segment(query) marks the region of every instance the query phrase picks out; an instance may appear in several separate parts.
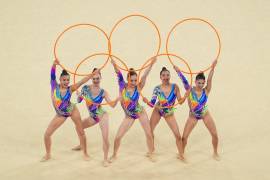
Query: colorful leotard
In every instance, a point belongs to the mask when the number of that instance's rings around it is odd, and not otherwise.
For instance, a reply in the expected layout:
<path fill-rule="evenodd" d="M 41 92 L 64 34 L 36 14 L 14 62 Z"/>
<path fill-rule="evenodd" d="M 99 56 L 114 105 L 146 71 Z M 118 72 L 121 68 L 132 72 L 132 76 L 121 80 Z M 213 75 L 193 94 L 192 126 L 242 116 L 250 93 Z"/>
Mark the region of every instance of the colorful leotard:
<path fill-rule="evenodd" d="M 167 98 L 165 94 L 162 90 L 160 85 L 155 87 L 153 93 L 153 95 L 151 101 L 147 104 L 151 107 L 154 107 L 155 104 L 157 99 L 159 100 L 157 104 L 157 107 L 159 107 L 159 114 L 164 117 L 168 116 L 173 114 L 176 108 L 173 107 L 174 104 L 177 96 L 176 97 L 175 88 L 175 84 L 172 84 L 171 87 L 171 91 Z"/>
<path fill-rule="evenodd" d="M 200 119 L 206 114 L 207 110 L 207 104 L 206 106 L 207 100 L 208 98 L 204 88 L 202 95 L 201 95 L 200 99 L 198 99 L 197 95 L 193 87 L 190 94 L 189 93 L 189 98 L 190 114 L 191 114 L 197 118 L 195 119 Z M 182 73 L 179 71 L 177 71 L 178 75 L 182 80 L 184 84 L 184 86 L 186 90 L 190 88 L 190 86 L 188 82 L 184 77 Z"/>
<path fill-rule="evenodd" d="M 70 102 L 70 100 L 72 93 L 70 87 L 67 88 L 66 93 L 66 94 L 62 97 L 60 90 L 60 86 L 57 82 L 56 79 L 56 67 L 53 65 L 51 69 L 51 96 L 54 108 L 55 108 L 56 113 L 60 116 L 68 117 L 71 116 L 72 111 L 74 107 L 74 104 Z"/>
<path fill-rule="evenodd" d="M 130 94 L 127 90 L 126 87 L 127 84 L 126 83 L 121 72 L 119 71 L 118 70 L 117 77 L 118 77 L 119 91 L 121 93 L 122 97 L 121 105 L 124 111 L 127 116 L 133 118 L 131 119 L 135 119 L 139 118 L 140 111 L 141 113 L 142 111 L 142 106 L 138 103 L 139 97 L 140 96 L 138 91 L 136 87 L 132 96 Z"/>
<path fill-rule="evenodd" d="M 176 108 L 173 107 L 174 104 L 177 97 L 176 93 L 175 92 L 175 84 L 172 84 L 171 91 L 168 97 L 166 97 L 165 93 L 162 91 L 160 86 L 156 86 L 153 92 L 152 98 L 150 102 L 147 104 L 151 107 L 154 107 L 155 104 L 158 97 L 159 103 L 158 101 L 158 106 L 162 106 L 159 109 L 159 114 L 164 117 L 168 116 L 173 114 Z M 184 75 L 179 71 L 177 71 L 177 73 L 183 83 L 186 90 L 189 89 L 189 84 Z M 163 107 L 165 108 L 162 108 Z"/>
<path fill-rule="evenodd" d="M 84 85 L 81 91 L 81 92 L 78 97 L 78 103 L 82 102 L 83 98 L 85 100 L 89 113 L 90 117 L 91 117 L 97 122 L 101 121 L 100 120 L 100 116 L 101 116 L 106 112 L 102 107 L 100 104 L 101 104 L 104 98 L 104 89 L 101 89 L 99 94 L 95 97 L 93 97 L 90 89 L 88 85 Z"/>
<path fill-rule="evenodd" d="M 200 98 L 198 98 L 196 93 L 193 87 L 189 96 L 190 112 L 193 116 L 195 116 L 197 120 L 202 119 L 205 114 L 207 113 L 207 108 L 208 110 L 206 103 L 208 98 L 205 89 L 203 89 L 203 92 Z"/>

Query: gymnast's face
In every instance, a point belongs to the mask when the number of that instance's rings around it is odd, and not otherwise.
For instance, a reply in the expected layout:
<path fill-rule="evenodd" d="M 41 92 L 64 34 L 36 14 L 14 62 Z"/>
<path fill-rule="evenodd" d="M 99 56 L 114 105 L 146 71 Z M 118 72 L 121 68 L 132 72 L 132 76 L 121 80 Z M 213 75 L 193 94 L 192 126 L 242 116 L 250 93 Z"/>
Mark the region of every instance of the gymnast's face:
<path fill-rule="evenodd" d="M 101 80 L 101 75 L 99 74 L 95 74 L 92 79 L 92 83 L 96 85 L 99 85 Z"/>
<path fill-rule="evenodd" d="M 137 83 L 137 75 L 130 75 L 132 76 L 128 77 L 128 81 L 130 86 L 132 87 L 136 87 Z"/>
<path fill-rule="evenodd" d="M 203 89 L 205 84 L 205 80 L 201 79 L 199 79 L 195 81 L 196 87 L 200 89 Z"/>
<path fill-rule="evenodd" d="M 68 75 L 64 75 L 60 77 L 60 84 L 65 88 L 67 88 L 69 85 L 70 80 L 70 76 Z"/>
<path fill-rule="evenodd" d="M 168 71 L 163 71 L 160 76 L 160 78 L 163 84 L 165 83 L 166 84 L 170 82 L 170 72 Z"/>

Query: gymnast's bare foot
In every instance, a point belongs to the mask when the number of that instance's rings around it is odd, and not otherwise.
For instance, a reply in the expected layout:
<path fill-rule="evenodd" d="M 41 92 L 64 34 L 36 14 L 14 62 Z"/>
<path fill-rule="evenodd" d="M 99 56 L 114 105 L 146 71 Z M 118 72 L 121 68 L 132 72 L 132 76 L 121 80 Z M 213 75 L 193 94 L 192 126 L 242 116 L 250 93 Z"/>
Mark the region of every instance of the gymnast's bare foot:
<path fill-rule="evenodd" d="M 110 157 L 109 162 L 112 163 L 117 159 L 117 158 L 116 154 L 114 154 Z"/>
<path fill-rule="evenodd" d="M 109 160 L 104 160 L 102 164 L 103 164 L 103 167 L 108 167 L 110 165 L 111 161 Z"/>
<path fill-rule="evenodd" d="M 156 162 L 155 154 L 153 152 L 151 153 L 152 152 L 147 152 L 145 156 L 152 162 Z"/>
<path fill-rule="evenodd" d="M 187 161 L 183 154 L 178 154 L 177 157 L 178 159 L 185 163 L 187 163 Z"/>
<path fill-rule="evenodd" d="M 41 162 L 45 162 L 51 159 L 51 155 L 50 154 L 46 154 L 40 161 Z"/>
<path fill-rule="evenodd" d="M 77 146 L 76 146 L 73 148 L 71 149 L 74 151 L 80 151 L 81 150 L 81 146 L 79 145 Z"/>
<path fill-rule="evenodd" d="M 216 152 L 215 152 L 212 157 L 213 157 L 213 159 L 217 160 L 215 161 L 220 161 L 221 159 L 218 153 Z"/>
<path fill-rule="evenodd" d="M 89 161 L 90 160 L 90 156 L 87 154 L 85 154 L 84 153 L 83 158 L 85 161 Z"/>

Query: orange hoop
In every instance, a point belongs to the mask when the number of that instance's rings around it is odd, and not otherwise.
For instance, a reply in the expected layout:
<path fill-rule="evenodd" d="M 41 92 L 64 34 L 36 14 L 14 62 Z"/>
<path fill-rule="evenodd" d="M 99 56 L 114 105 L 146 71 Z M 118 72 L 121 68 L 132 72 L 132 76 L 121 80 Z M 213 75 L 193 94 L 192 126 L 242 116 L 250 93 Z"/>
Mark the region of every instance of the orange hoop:
<path fill-rule="evenodd" d="M 169 54 L 169 40 L 171 36 L 171 34 L 175 28 L 179 25 L 185 23 L 183 22 L 193 21 L 197 21 L 205 23 L 211 27 L 214 31 L 218 40 L 218 48 L 216 57 L 213 59 L 216 60 L 219 58 L 221 49 L 221 42 L 219 34 L 216 28 L 209 22 L 203 19 L 199 18 L 186 18 L 188 19 L 184 19 L 175 24 L 170 31 L 167 37 L 166 42 L 166 53 Z M 209 70 L 210 68 L 211 70 L 212 64 L 211 66 L 201 71 L 193 72 L 188 72 L 181 70 L 181 72 L 188 74 L 190 73 L 195 74 L 197 74 L 201 72 L 205 72 Z M 171 64 L 174 65 L 169 56 L 168 57 L 169 59 Z"/>
<path fill-rule="evenodd" d="M 163 54 L 159 54 L 155 56 L 154 57 L 165 56 L 173 56 L 184 62 L 185 64 L 188 68 L 190 72 L 192 72 L 189 65 L 188 64 L 184 59 L 174 54 L 170 54 L 164 53 Z M 154 58 L 152 57 L 149 59 L 143 64 L 141 69 L 143 69 L 146 64 L 150 61 L 149 65 L 150 63 L 151 65 L 154 59 L 151 58 Z M 174 107 L 180 103 L 178 102 L 173 105 L 171 106 L 165 106 L 163 107 L 159 106 L 159 108 L 170 108 Z M 144 98 L 145 98 L 142 93 L 140 88 L 138 85 L 138 91 L 143 99 Z M 192 87 L 192 73 L 189 73 L 190 77 L 190 87 Z M 136 81 L 140 82 L 139 79 L 140 81 L 140 77 L 141 71 L 139 71 L 137 79 L 138 77 L 138 80 Z"/>
<path fill-rule="evenodd" d="M 159 43 L 158 44 L 158 48 L 156 54 L 157 55 L 158 55 L 161 47 L 161 39 L 160 32 L 158 28 L 154 22 L 149 18 L 143 15 L 139 14 L 132 14 L 127 16 L 126 16 L 117 21 L 117 22 L 113 27 L 110 33 L 109 37 L 109 41 L 111 44 L 111 41 L 112 35 L 117 26 L 123 21 L 129 18 L 134 17 L 139 17 L 144 19 L 148 21 L 153 25 L 157 32 L 158 36 Z M 116 64 L 119 69 L 126 71 L 126 69 L 122 68 Z M 144 69 L 135 69 L 134 71 L 139 71 Z M 147 66 L 143 68 L 145 69 L 146 68 L 150 65 L 147 65 Z M 112 48 L 110 52 L 111 54 L 112 52 Z"/>
<path fill-rule="evenodd" d="M 111 40 L 113 33 L 119 24 L 123 21 L 129 18 L 133 17 L 137 17 L 142 18 L 147 21 L 151 23 L 154 27 L 157 33 L 158 37 L 158 46 L 157 50 L 156 55 L 146 61 L 139 69 L 135 69 L 134 71 L 139 71 L 137 78 L 139 83 L 141 71 L 145 69 L 150 66 L 153 62 L 153 57 L 167 56 L 171 64 L 174 65 L 173 61 L 171 60 L 170 56 L 173 56 L 184 62 L 187 67 L 188 67 L 189 71 L 179 70 L 182 72 L 190 75 L 190 86 L 192 86 L 192 75 L 207 71 L 212 67 L 212 65 L 202 71 L 196 72 L 192 72 L 189 65 L 186 60 L 179 56 L 171 53 L 169 53 L 169 41 L 172 33 L 178 25 L 182 24 L 188 21 L 197 21 L 205 23 L 211 27 L 214 31 L 218 40 L 218 50 L 215 59 L 216 60 L 219 58 L 221 49 L 221 42 L 219 34 L 215 27 L 212 24 L 205 20 L 200 18 L 190 18 L 184 19 L 175 24 L 169 32 L 167 36 L 166 43 L 166 53 L 159 54 L 161 46 L 161 38 L 159 29 L 153 21 L 149 18 L 143 15 L 137 14 L 132 14 L 122 18 L 116 22 L 111 31 L 109 37 L 106 32 L 97 26 L 92 24 L 77 24 L 70 26 L 60 33 L 57 38 L 54 44 L 54 55 L 55 59 L 59 60 L 57 53 L 57 46 L 62 36 L 68 31 L 73 28 L 84 26 L 94 28 L 102 33 L 106 38 L 108 42 L 108 53 L 96 53 L 89 56 L 83 59 L 77 66 L 75 73 L 67 69 L 61 64 L 59 63 L 60 67 L 64 69 L 69 73 L 74 75 L 74 85 L 76 82 L 76 76 L 87 76 L 93 73 L 86 74 L 82 74 L 76 73 L 81 64 L 92 57 L 102 55 L 108 56 L 106 62 L 98 69 L 100 70 L 104 68 L 108 64 L 109 60 L 115 58 L 123 64 L 125 68 L 118 66 L 117 63 L 115 64 L 119 70 L 123 70 L 129 72 L 129 69 L 125 62 L 116 56 L 112 54 Z M 115 102 L 115 99 L 114 101 L 98 104 L 101 105 L 106 105 Z M 172 106 L 162 107 L 161 108 L 173 107 L 179 104 L 178 102 Z M 141 96 L 144 97 L 139 86 L 138 90 Z M 98 103 L 93 103 L 96 104 Z"/>
<path fill-rule="evenodd" d="M 60 33 L 60 34 L 57 38 L 54 45 L 54 55 L 55 59 L 58 59 L 59 61 L 57 54 L 57 46 L 61 37 L 69 30 L 73 28 L 76 28 L 80 26 L 89 26 L 98 30 L 105 36 L 108 41 L 108 54 L 111 54 L 111 47 L 110 42 L 108 36 L 105 32 L 104 30 L 103 30 L 99 27 L 95 25 L 91 24 L 77 24 L 70 26 Z M 60 65 L 62 69 L 64 69 L 68 72 L 75 75 L 82 76 L 86 76 L 89 74 L 77 74 L 67 69 L 60 63 L 58 64 Z M 100 68 L 101 69 L 103 69 L 107 64 L 109 60 L 109 55 L 106 61 Z"/>
<path fill-rule="evenodd" d="M 127 70 L 128 68 L 124 61 L 123 61 L 119 58 L 114 55 L 106 53 L 96 53 L 94 54 L 93 54 L 89 56 L 88 56 L 82 60 L 81 61 L 77 66 L 74 74 L 73 75 L 73 83 L 76 84 L 76 77 L 78 68 L 82 65 L 81 64 L 87 60 L 88 60 L 93 57 L 96 56 L 105 56 L 103 55 L 113 57 L 121 62 L 126 68 Z M 109 102 L 103 103 L 94 103 L 93 101 L 93 104 L 100 105 L 108 105 L 113 103 L 117 100 L 114 100 Z M 93 74 L 91 73 L 87 75 Z M 77 92 L 79 91 L 77 90 L 76 90 Z"/>

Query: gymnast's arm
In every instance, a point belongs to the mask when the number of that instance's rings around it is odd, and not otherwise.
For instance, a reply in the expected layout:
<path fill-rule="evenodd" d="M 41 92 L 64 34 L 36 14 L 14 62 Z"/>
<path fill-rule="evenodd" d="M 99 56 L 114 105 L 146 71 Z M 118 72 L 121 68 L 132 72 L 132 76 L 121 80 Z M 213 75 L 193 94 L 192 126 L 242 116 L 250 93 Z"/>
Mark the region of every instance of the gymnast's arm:
<path fill-rule="evenodd" d="M 209 94 L 211 90 L 212 86 L 212 80 L 214 72 L 217 62 L 217 60 L 215 60 L 212 65 L 212 67 L 208 76 L 206 88 L 205 88 L 207 92 L 207 94 Z"/>
<path fill-rule="evenodd" d="M 51 89 L 54 90 L 57 84 L 56 77 L 56 65 L 59 65 L 59 61 L 58 60 L 54 60 L 54 62 L 51 68 L 50 77 L 50 79 Z"/>
<path fill-rule="evenodd" d="M 114 60 L 112 58 L 111 62 L 114 68 L 115 72 L 117 75 L 118 80 L 119 90 L 122 91 L 125 87 L 126 84 L 122 74 L 120 70 L 118 68 Z"/>
<path fill-rule="evenodd" d="M 191 89 L 190 88 L 190 86 L 186 78 L 182 73 L 178 67 L 174 65 L 174 68 L 181 80 L 184 85 L 185 90 Z"/>
<path fill-rule="evenodd" d="M 82 87 L 81 92 L 77 92 L 77 102 L 80 103 L 81 103 L 84 98 L 85 93 L 85 89 L 88 87 L 86 85 Z"/>
<path fill-rule="evenodd" d="M 105 93 L 104 97 L 107 103 L 109 103 L 110 107 L 114 108 L 117 104 L 120 98 L 119 97 L 115 99 L 117 100 L 114 100 L 113 103 L 107 91 L 105 91 Z"/>
<path fill-rule="evenodd" d="M 190 88 L 187 90 L 183 98 L 182 96 L 181 96 L 179 87 L 177 85 L 175 86 L 176 90 L 177 99 L 180 105 L 184 103 L 186 99 L 190 92 Z"/>
<path fill-rule="evenodd" d="M 71 86 L 71 90 L 72 92 L 76 91 L 79 87 L 85 83 L 95 75 L 95 74 L 99 73 L 100 70 L 98 69 L 96 70 L 92 73 L 88 75 L 81 80 L 75 84 Z"/>
<path fill-rule="evenodd" d="M 158 93 L 158 91 L 157 86 L 153 91 L 152 97 L 150 101 L 148 101 L 148 99 L 144 97 L 143 96 L 143 100 L 148 106 L 153 107 L 154 107 L 155 104 L 157 99 Z"/>
<path fill-rule="evenodd" d="M 156 62 L 156 57 L 152 57 L 150 62 L 151 62 L 150 66 L 146 69 L 142 77 L 140 83 L 139 81 L 139 86 L 141 90 L 144 86 L 146 81 L 146 79 L 150 72 L 154 63 Z"/>

